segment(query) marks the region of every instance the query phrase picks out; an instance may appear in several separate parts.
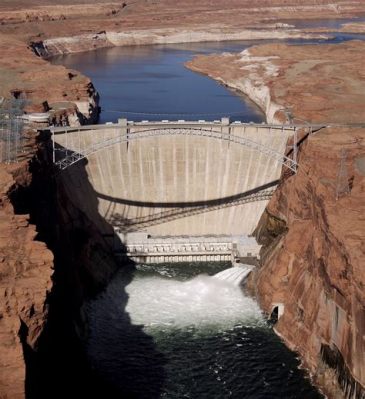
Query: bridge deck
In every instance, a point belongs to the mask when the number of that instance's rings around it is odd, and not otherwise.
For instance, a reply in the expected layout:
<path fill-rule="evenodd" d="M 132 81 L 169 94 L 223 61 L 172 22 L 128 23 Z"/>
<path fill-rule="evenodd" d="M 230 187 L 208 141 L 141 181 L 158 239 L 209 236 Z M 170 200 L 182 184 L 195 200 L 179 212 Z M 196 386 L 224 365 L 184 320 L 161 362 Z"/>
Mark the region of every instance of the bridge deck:
<path fill-rule="evenodd" d="M 62 126 L 58 127 L 52 126 L 50 128 L 51 132 L 55 134 L 62 134 L 67 132 L 91 130 L 114 129 L 120 127 L 134 127 L 161 128 L 171 127 L 182 128 L 209 127 L 218 127 L 227 126 L 231 127 L 240 126 L 265 128 L 291 130 L 306 128 L 310 127 L 314 129 L 320 128 L 324 126 L 323 124 L 275 124 L 238 122 L 225 123 L 221 121 L 185 121 L 180 120 L 176 121 L 143 121 L 139 122 L 129 121 L 123 122 L 92 125 L 74 126 Z"/>

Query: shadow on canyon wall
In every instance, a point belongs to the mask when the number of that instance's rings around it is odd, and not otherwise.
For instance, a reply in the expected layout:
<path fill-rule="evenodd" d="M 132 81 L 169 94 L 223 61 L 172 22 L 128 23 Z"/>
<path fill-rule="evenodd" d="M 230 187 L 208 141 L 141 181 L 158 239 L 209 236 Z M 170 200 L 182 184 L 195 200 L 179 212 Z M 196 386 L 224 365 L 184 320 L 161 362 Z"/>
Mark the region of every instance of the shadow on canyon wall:
<path fill-rule="evenodd" d="M 27 327 L 23 324 L 19 334 L 22 340 L 26 367 L 26 399 L 83 397 L 94 398 L 147 398 L 141 386 L 148 385 L 148 399 L 159 398 L 164 380 L 164 357 L 157 350 L 152 338 L 145 333 L 142 325 L 133 325 L 125 308 L 129 298 L 124 288 L 132 280 L 135 267 L 132 261 L 126 259 L 122 264 L 113 257 L 106 239 L 94 222 L 78 206 L 77 199 L 70 197 L 62 175 L 54 178 L 49 155 L 46 149 L 49 136 L 44 136 L 40 138 L 43 147 L 31 163 L 32 182 L 28 187 L 18 188 L 13 194 L 11 200 L 17 214 L 30 214 L 30 222 L 36 225 L 38 234 L 37 239 L 45 242 L 54 254 L 54 263 L 53 286 L 47 300 L 48 313 L 47 322 L 35 349 L 27 344 Z M 85 303 L 102 294 L 116 272 L 124 273 L 124 285 L 119 287 L 118 303 L 110 308 L 109 328 L 113 330 L 113 317 L 123 318 L 123 329 L 110 337 L 103 353 L 90 361 L 88 344 L 90 333 L 87 316 L 84 311 Z M 89 182 L 83 163 L 78 165 L 78 173 L 83 173 L 80 177 L 87 187 L 87 193 L 95 193 L 87 199 L 89 208 L 97 215 L 98 201 L 97 196 Z M 118 381 L 112 380 L 107 371 L 109 358 L 117 361 L 120 372 Z M 112 228 L 106 221 L 102 221 L 105 228 L 104 232 L 113 232 Z M 138 341 L 140 345 L 128 345 L 131 339 Z"/>

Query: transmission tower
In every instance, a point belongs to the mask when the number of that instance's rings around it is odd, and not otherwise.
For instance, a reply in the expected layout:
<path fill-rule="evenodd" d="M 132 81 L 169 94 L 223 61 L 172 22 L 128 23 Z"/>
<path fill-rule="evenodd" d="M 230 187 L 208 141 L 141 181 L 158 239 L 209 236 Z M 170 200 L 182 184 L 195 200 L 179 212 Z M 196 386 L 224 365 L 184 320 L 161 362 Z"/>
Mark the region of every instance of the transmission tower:
<path fill-rule="evenodd" d="M 9 163 L 18 161 L 18 156 L 22 151 L 22 139 L 23 121 L 21 117 L 23 113 L 23 109 L 26 103 L 26 100 L 13 98 L 14 99 L 2 99 L 0 106 L 0 162 Z"/>
<path fill-rule="evenodd" d="M 350 187 L 347 168 L 346 161 L 347 155 L 347 151 L 344 149 L 341 150 L 340 160 L 340 164 L 337 175 L 336 184 L 336 200 L 337 200 L 342 196 L 346 195 L 350 193 Z"/>

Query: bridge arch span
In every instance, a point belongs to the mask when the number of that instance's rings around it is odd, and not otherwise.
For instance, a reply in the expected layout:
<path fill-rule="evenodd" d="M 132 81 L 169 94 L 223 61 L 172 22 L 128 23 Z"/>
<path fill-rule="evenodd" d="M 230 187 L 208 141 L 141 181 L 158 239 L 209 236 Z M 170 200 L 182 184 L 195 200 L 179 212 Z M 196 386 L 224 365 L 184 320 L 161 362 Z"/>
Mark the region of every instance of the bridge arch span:
<path fill-rule="evenodd" d="M 53 148 L 54 154 L 55 165 L 63 170 L 85 158 L 101 150 L 112 146 L 116 144 L 157 137 L 170 136 L 190 136 L 201 137 L 224 141 L 243 146 L 266 155 L 290 170 L 296 174 L 298 165 L 295 159 L 293 159 L 263 144 L 257 142 L 246 137 L 236 135 L 220 130 L 210 129 L 206 127 L 161 127 L 140 129 L 140 124 L 136 130 L 115 128 L 116 134 L 109 135 L 109 137 L 102 137 L 102 140 L 93 142 L 89 145 L 81 145 L 81 141 L 80 137 L 74 138 L 86 133 L 81 130 L 71 129 L 65 128 L 63 132 L 58 132 L 52 131 L 53 139 L 57 144 L 57 136 L 63 134 L 65 137 L 63 148 Z M 75 140 L 80 146 L 74 144 Z M 69 143 L 73 143 L 70 147 L 69 148 Z M 55 153 L 58 153 L 56 157 Z"/>

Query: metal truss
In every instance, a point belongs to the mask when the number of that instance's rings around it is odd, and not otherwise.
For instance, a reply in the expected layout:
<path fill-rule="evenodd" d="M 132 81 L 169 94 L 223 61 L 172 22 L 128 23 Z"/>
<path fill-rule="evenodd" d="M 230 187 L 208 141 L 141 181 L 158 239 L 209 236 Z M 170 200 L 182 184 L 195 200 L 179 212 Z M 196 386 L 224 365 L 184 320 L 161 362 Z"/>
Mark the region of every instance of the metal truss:
<path fill-rule="evenodd" d="M 283 165 L 287 168 L 296 173 L 298 165 L 296 161 L 296 157 L 290 158 L 271 148 L 247 138 L 238 136 L 222 131 L 212 130 L 205 127 L 165 127 L 151 128 L 146 130 L 130 131 L 129 126 L 126 133 L 120 128 L 120 133 L 118 136 L 103 140 L 85 148 L 79 148 L 78 152 L 74 152 L 69 149 L 58 149 L 53 146 L 55 165 L 63 170 L 96 152 L 119 143 L 130 142 L 136 140 L 167 136 L 192 136 L 203 137 L 225 141 L 243 146 L 267 155 Z M 63 158 L 56 161 L 55 151 L 59 151 L 65 154 Z M 77 134 L 74 130 L 74 133 L 68 132 L 66 128 L 63 134 Z M 297 143 L 294 139 L 294 154 L 296 154 L 296 147 Z M 294 128 L 294 136 L 296 136 L 296 131 Z M 78 134 L 83 134 L 79 130 Z M 53 131 L 53 141 L 55 133 Z"/>

